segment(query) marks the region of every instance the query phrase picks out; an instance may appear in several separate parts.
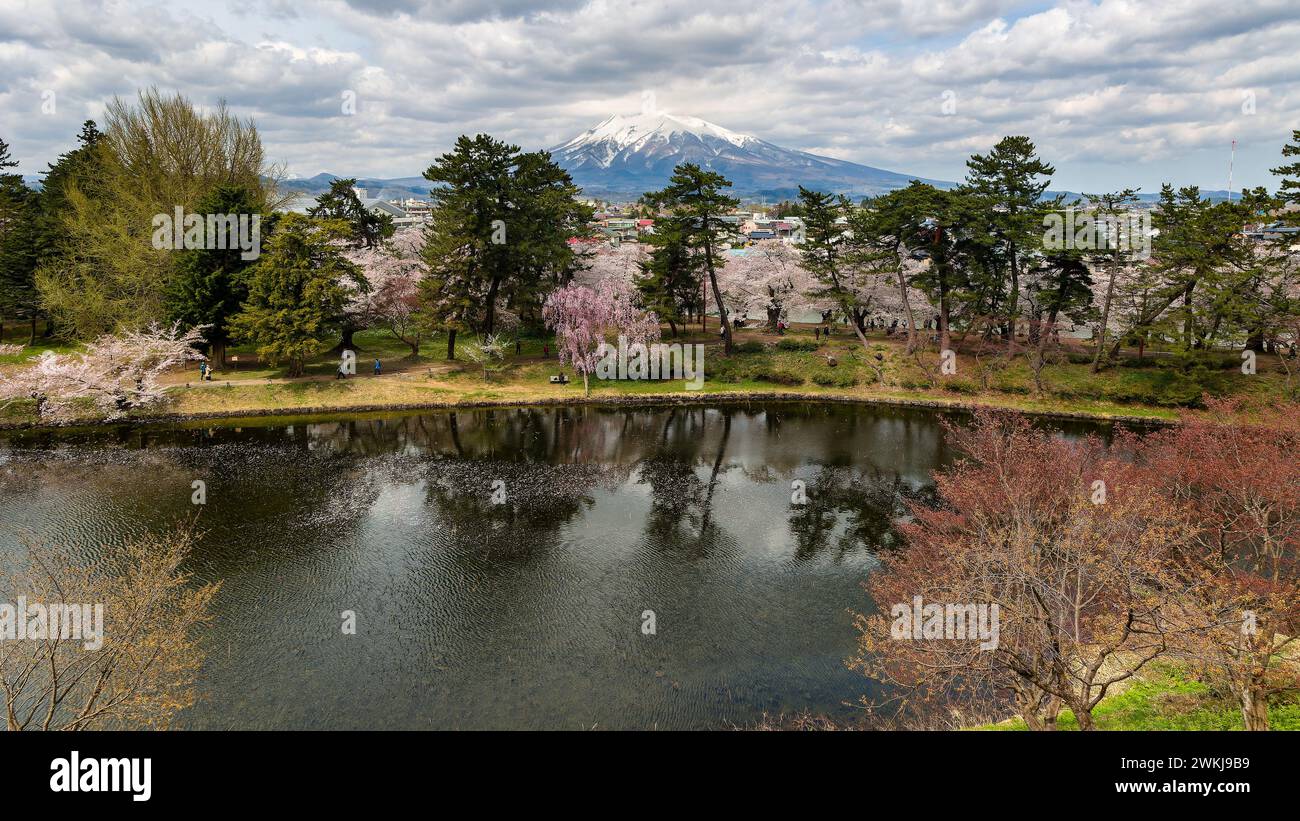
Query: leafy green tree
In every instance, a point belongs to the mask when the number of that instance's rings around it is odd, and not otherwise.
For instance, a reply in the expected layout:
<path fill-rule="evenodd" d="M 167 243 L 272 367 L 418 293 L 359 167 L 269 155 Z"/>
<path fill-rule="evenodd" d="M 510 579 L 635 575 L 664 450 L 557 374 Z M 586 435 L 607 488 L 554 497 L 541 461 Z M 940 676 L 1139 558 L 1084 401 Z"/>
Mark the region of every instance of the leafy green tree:
<path fill-rule="evenodd" d="M 944 190 L 913 180 L 908 187 L 897 192 L 897 224 L 904 236 L 906 245 L 927 254 L 929 264 L 912 277 L 911 283 L 923 292 L 938 309 L 939 339 L 941 349 L 950 349 L 954 305 L 968 292 L 969 281 L 966 274 L 969 261 L 977 252 L 979 241 L 972 237 L 971 226 L 977 223 L 983 204 L 964 190 Z"/>
<path fill-rule="evenodd" d="M 35 337 L 38 308 L 33 276 L 36 263 L 37 195 L 25 185 L 20 175 L 5 171 L 18 165 L 11 157 L 8 144 L 0 138 L 0 332 L 3 318 L 7 316 L 31 320 L 31 337 Z"/>
<path fill-rule="evenodd" d="M 725 194 L 724 190 L 733 184 L 720 173 L 704 170 L 694 163 L 683 163 L 675 167 L 668 186 L 659 191 L 645 194 L 648 201 L 680 218 L 685 239 L 692 252 L 700 256 L 711 287 L 722 326 L 726 355 L 733 351 L 733 337 L 731 325 L 717 277 L 720 255 L 730 229 L 721 218 L 739 205 L 739 200 Z"/>
<path fill-rule="evenodd" d="M 350 227 L 342 221 L 316 221 L 299 214 L 287 214 L 280 219 L 257 264 L 249 269 L 248 298 L 243 311 L 231 320 L 231 330 L 236 338 L 256 344 L 258 356 L 275 365 L 286 361 L 290 377 L 302 376 L 306 359 L 318 352 L 321 337 L 333 330 L 349 293 L 344 281 L 361 279 L 361 271 L 344 256 L 343 245 L 349 237 Z"/>
<path fill-rule="evenodd" d="M 917 208 L 918 189 L 908 186 L 865 201 L 850 213 L 848 223 L 852 236 L 853 253 L 865 258 L 869 264 L 893 272 L 893 278 L 899 294 L 899 304 L 906 316 L 908 341 L 906 351 L 909 355 L 918 349 L 919 343 L 917 321 L 911 299 L 911 280 L 907 272 L 906 257 L 910 256 L 920 239 L 918 232 L 924 210 Z"/>
<path fill-rule="evenodd" d="M 460 136 L 452 151 L 440 156 L 423 174 L 432 183 L 433 215 L 426 232 L 423 255 L 428 273 L 420 287 L 429 318 L 448 334 L 448 359 L 454 359 L 457 332 L 471 330 L 490 336 L 496 329 L 498 303 L 504 302 L 526 312 L 539 310 L 543 293 L 566 279 L 574 270 L 575 254 L 566 241 L 580 231 L 590 217 L 590 209 L 576 201 L 578 190 L 570 178 L 545 152 L 522 153 L 519 148 L 481 133 L 475 137 Z"/>
<path fill-rule="evenodd" d="M 510 197 L 505 219 L 506 275 L 497 281 L 495 293 L 490 282 L 484 333 L 491 334 L 495 325 L 495 303 L 501 301 L 523 316 L 528 316 L 540 323 L 540 311 L 546 295 L 569 280 L 577 268 L 578 258 L 568 239 L 584 234 L 593 215 L 593 209 L 578 200 L 580 191 L 566 171 L 556 164 L 547 152 L 532 152 L 519 155 L 510 180 Z"/>
<path fill-rule="evenodd" d="M 800 246 L 803 267 L 820 286 L 809 295 L 833 300 L 840 313 L 850 318 L 852 327 L 864 346 L 868 345 L 865 335 L 865 321 L 876 294 L 870 280 L 890 258 L 874 244 L 880 237 L 872 221 L 875 213 L 867 209 L 854 209 L 846 197 L 807 189 L 799 186 L 799 205 L 804 215 L 804 236 Z"/>
<path fill-rule="evenodd" d="M 1009 341 L 1014 343 L 1016 321 L 1019 314 L 1020 280 L 1026 259 L 1040 243 L 1042 232 L 1042 214 L 1047 206 L 1040 201 L 1056 169 L 1038 157 L 1033 142 L 1026 136 L 1008 136 L 1001 139 L 987 155 L 974 154 L 967 162 L 968 172 L 965 188 L 984 205 L 993 238 L 1007 265 L 1006 315 L 1010 324 Z"/>
<path fill-rule="evenodd" d="M 361 200 L 355 189 L 356 178 L 332 180 L 328 191 L 317 198 L 315 205 L 308 209 L 308 215 L 315 218 L 339 221 L 349 226 L 349 244 L 357 248 L 374 249 L 393 236 L 396 230 L 391 215 L 378 211 L 370 211 Z M 358 349 L 353 336 L 373 320 L 364 308 L 370 293 L 370 283 L 363 279 L 356 297 L 348 302 L 338 320 L 341 338 L 333 349 L 334 353 Z"/>
<path fill-rule="evenodd" d="M 238 119 L 222 103 L 207 111 L 197 109 L 186 97 L 151 90 L 142 91 L 134 102 L 114 98 L 107 107 L 103 135 L 84 149 L 93 153 L 94 176 L 74 175 L 60 188 L 65 199 L 58 217 L 63 229 L 60 253 L 42 264 L 35 276 L 44 306 L 65 336 L 86 340 L 117 329 L 141 328 L 168 315 L 167 303 L 180 255 L 168 247 L 155 247 L 156 217 L 196 213 L 199 201 L 218 186 L 237 186 L 255 194 L 259 212 L 269 212 L 278 201 L 275 183 L 276 170 L 267 164 L 256 128 L 251 121 Z"/>
<path fill-rule="evenodd" d="M 315 205 L 308 209 L 308 215 L 320 219 L 341 220 L 349 226 L 351 242 L 361 247 L 374 248 L 393 235 L 395 228 L 391 214 L 368 210 L 360 199 L 355 189 L 356 178 L 332 180 L 328 191 L 317 198 Z"/>
<path fill-rule="evenodd" d="M 222 224 L 217 227 L 225 236 L 224 242 L 218 240 L 218 248 L 184 250 L 179 254 L 176 277 L 171 283 L 167 301 L 170 317 L 188 326 L 208 325 L 205 335 L 210 345 L 211 357 L 216 363 L 224 364 L 227 345 L 231 342 L 230 321 L 240 310 L 248 295 L 247 271 L 255 262 L 245 258 L 232 225 Z M 209 214 L 258 216 L 258 198 L 246 189 L 232 186 L 219 186 L 200 201 L 197 207 L 200 213 Z M 270 225 L 262 222 L 264 229 Z"/>
<path fill-rule="evenodd" d="M 1279 187 L 1279 197 L 1284 201 L 1291 204 L 1300 205 L 1300 159 L 1293 162 L 1271 169 L 1271 173 L 1282 178 Z M 1282 147 L 1282 153 L 1283 157 L 1300 157 L 1300 130 L 1293 130 L 1290 142 Z"/>
<path fill-rule="evenodd" d="M 1072 248 L 1046 252 L 1036 259 L 1028 272 L 1027 293 L 1030 305 L 1030 344 L 1038 342 L 1040 329 L 1045 328 L 1054 333 L 1062 316 L 1069 318 L 1074 324 L 1081 324 L 1093 317 L 1093 278 L 1082 250 Z"/>
<path fill-rule="evenodd" d="M 642 295 L 646 308 L 668 323 L 673 336 L 677 335 L 678 325 L 686 325 L 689 311 L 703 308 L 700 298 L 702 283 L 702 272 L 699 258 L 692 253 L 688 240 L 688 227 L 682 218 L 668 215 L 656 220 L 654 232 L 642 238 L 651 249 L 647 259 L 640 263 L 640 273 L 636 280 L 637 287 Z"/>
<path fill-rule="evenodd" d="M 1201 196 L 1197 187 L 1185 187 L 1175 192 L 1172 186 L 1164 185 L 1153 223 L 1158 232 L 1152 245 L 1163 282 L 1162 294 L 1153 304 L 1150 315 L 1140 318 L 1139 331 L 1151 328 L 1168 312 L 1168 334 L 1180 341 L 1183 352 L 1208 348 L 1217 341 L 1229 338 L 1257 323 L 1253 317 L 1259 298 L 1260 262 L 1250 241 L 1242 234 L 1242 226 L 1270 203 L 1265 191 L 1248 192 L 1242 200 L 1216 203 Z"/>

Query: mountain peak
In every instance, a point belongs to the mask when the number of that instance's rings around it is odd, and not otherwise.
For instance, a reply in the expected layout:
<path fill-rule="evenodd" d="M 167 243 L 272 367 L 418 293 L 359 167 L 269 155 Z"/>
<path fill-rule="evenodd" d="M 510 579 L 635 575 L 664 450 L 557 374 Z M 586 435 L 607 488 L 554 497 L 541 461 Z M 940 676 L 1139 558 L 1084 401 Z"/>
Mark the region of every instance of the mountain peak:
<path fill-rule="evenodd" d="M 554 160 L 569 173 L 575 183 L 589 193 L 629 196 L 664 187 L 677 165 L 686 161 L 725 175 L 733 184 L 732 191 L 739 195 L 756 195 L 770 199 L 796 197 L 799 185 L 835 193 L 874 194 L 906 186 L 913 176 L 781 147 L 749 135 L 738 133 L 702 119 L 649 109 L 637 115 L 615 115 L 565 143 L 550 149 Z"/>
<path fill-rule="evenodd" d="M 595 127 L 560 146 L 559 150 L 571 149 L 586 145 L 606 143 L 615 150 L 640 147 L 651 141 L 670 141 L 681 136 L 693 136 L 701 139 L 708 138 L 725 141 L 736 147 L 743 147 L 748 144 L 758 142 L 754 137 L 738 133 L 699 118 L 672 114 L 659 111 L 649 111 L 634 115 L 612 115 Z"/>

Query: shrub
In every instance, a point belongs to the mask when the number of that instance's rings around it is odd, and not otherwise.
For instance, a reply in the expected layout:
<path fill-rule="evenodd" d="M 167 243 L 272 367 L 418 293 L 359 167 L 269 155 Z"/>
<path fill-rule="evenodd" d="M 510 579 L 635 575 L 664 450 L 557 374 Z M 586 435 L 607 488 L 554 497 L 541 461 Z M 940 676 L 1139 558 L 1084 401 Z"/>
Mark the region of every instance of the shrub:
<path fill-rule="evenodd" d="M 783 351 L 804 352 L 810 352 L 818 349 L 818 343 L 814 340 L 794 338 L 783 338 L 777 342 L 776 348 Z"/>
<path fill-rule="evenodd" d="M 958 378 L 950 378 L 943 380 L 942 385 L 943 390 L 950 392 L 969 395 L 977 394 L 980 386 L 971 380 Z"/>
<path fill-rule="evenodd" d="M 1142 357 L 1140 358 L 1121 358 L 1118 362 L 1118 366 L 1124 368 L 1147 368 L 1157 365 L 1157 360 L 1150 357 Z"/>
<path fill-rule="evenodd" d="M 757 340 L 747 340 L 747 341 L 739 343 L 734 346 L 734 350 L 739 353 L 751 354 L 758 353 L 763 353 L 766 349 L 765 344 Z"/>
<path fill-rule="evenodd" d="M 1016 382 L 1008 379 L 995 379 L 992 383 L 992 388 L 1000 392 L 1021 395 L 1026 395 L 1030 393 L 1030 388 L 1028 385 Z"/>
<path fill-rule="evenodd" d="M 1160 388 L 1156 396 L 1156 403 L 1163 406 L 1188 407 L 1203 407 L 1202 396 L 1207 387 L 1199 380 L 1184 374 L 1176 374 Z"/>
<path fill-rule="evenodd" d="M 801 376 L 787 371 L 766 367 L 757 367 L 751 371 L 750 378 L 757 381 L 783 385 L 800 385 L 804 381 Z"/>
<path fill-rule="evenodd" d="M 812 381 L 816 384 L 825 387 L 837 387 L 846 388 L 856 386 L 857 380 L 853 374 L 846 372 L 818 372 L 812 376 Z"/>
<path fill-rule="evenodd" d="M 734 359 L 722 357 L 710 359 L 706 366 L 706 375 L 708 380 L 724 383 L 736 383 L 742 381 L 745 377 L 745 368 Z"/>
<path fill-rule="evenodd" d="M 1156 392 L 1153 385 L 1143 382 L 1118 381 L 1105 386 L 1103 394 L 1108 400 L 1128 404 L 1155 404 Z"/>

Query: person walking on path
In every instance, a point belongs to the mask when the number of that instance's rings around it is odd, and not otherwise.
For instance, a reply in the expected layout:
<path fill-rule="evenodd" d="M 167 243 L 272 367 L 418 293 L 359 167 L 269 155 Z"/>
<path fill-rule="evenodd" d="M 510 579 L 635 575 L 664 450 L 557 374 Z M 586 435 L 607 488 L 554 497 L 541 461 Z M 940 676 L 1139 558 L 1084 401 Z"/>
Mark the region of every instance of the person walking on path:
<path fill-rule="evenodd" d="M 381 375 L 382 369 L 382 365 L 381 361 L 377 358 L 374 362 L 374 375 Z"/>

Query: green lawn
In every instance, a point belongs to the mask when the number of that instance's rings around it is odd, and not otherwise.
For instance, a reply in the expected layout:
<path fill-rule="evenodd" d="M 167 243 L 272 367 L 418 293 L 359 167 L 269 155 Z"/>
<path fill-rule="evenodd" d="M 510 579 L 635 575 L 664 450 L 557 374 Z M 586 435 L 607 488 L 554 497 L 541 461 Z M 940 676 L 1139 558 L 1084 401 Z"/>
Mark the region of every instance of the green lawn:
<path fill-rule="evenodd" d="M 39 355 L 48 349 L 58 353 L 65 353 L 73 350 L 74 346 L 57 339 L 48 339 L 38 336 L 34 344 L 28 344 L 30 336 L 29 328 L 24 326 L 6 325 L 4 335 L 0 339 L 0 343 L 24 345 L 23 350 L 19 354 L 0 355 L 0 367 L 25 363 L 31 358 Z"/>
<path fill-rule="evenodd" d="M 1224 695 L 1215 693 L 1205 684 L 1190 677 L 1185 670 L 1171 664 L 1161 664 L 1144 671 L 1135 682 L 1121 693 L 1107 698 L 1093 711 L 1095 726 L 1101 730 L 1242 730 L 1243 724 L 1238 708 Z M 1270 704 L 1270 725 L 1275 730 L 1300 730 L 1300 694 Z M 993 725 L 987 725 L 974 729 L 1003 731 L 1024 731 L 1027 727 L 1022 719 L 1016 718 Z M 1059 730 L 1078 730 L 1078 722 L 1071 711 L 1064 710 L 1058 720 Z"/>
<path fill-rule="evenodd" d="M 1089 357 L 1081 347 L 1045 368 L 1041 395 L 1025 358 L 993 363 L 963 354 L 958 357 L 956 375 L 940 375 L 935 351 L 906 356 L 900 340 L 873 334 L 866 350 L 851 332 L 839 327 L 831 338 L 816 339 L 811 330 L 797 329 L 781 337 L 752 328 L 738 332 L 736 352 L 726 357 L 716 332 L 693 329 L 683 337 L 663 341 L 705 344 L 705 384 L 700 395 L 687 392 L 683 381 L 592 381 L 593 399 L 662 394 L 707 396 L 753 393 L 960 405 L 979 404 L 1036 412 L 1175 419 L 1183 409 L 1200 404 L 1202 392 L 1218 396 L 1244 396 L 1263 406 L 1288 401 L 1277 359 L 1261 356 L 1258 375 L 1242 375 L 1232 354 L 1218 353 L 1191 364 L 1160 355 L 1091 374 Z M 335 382 L 338 355 L 330 352 L 337 340 L 321 340 L 320 353 L 306 364 L 307 383 L 295 390 L 266 391 L 260 380 L 286 378 L 285 368 L 258 362 L 253 348 L 231 347 L 227 366 L 218 371 L 214 383 L 230 382 L 231 388 L 178 388 L 174 413 L 252 412 L 285 407 L 344 409 L 348 407 L 399 404 L 572 399 L 582 397 L 581 379 L 557 361 L 551 339 L 523 337 L 518 356 L 512 346 L 505 367 L 486 382 L 474 362 L 445 360 L 445 335 L 424 343 L 419 357 L 411 360 L 409 347 L 381 328 L 356 333 L 357 379 Z M 371 378 L 373 359 L 380 358 L 388 377 L 400 371 L 400 384 Z M 43 347 L 0 359 L 0 369 L 20 364 Z M 23 421 L 26 410 L 21 405 L 0 414 L 0 421 Z M 564 371 L 572 381 L 568 386 L 550 385 L 549 376 Z M 550 358 L 542 359 L 543 345 L 550 345 Z M 189 374 L 177 374 L 177 382 L 189 381 Z"/>

